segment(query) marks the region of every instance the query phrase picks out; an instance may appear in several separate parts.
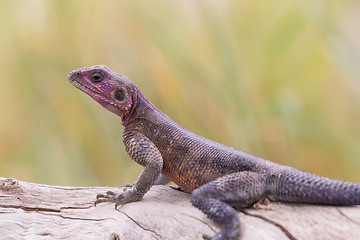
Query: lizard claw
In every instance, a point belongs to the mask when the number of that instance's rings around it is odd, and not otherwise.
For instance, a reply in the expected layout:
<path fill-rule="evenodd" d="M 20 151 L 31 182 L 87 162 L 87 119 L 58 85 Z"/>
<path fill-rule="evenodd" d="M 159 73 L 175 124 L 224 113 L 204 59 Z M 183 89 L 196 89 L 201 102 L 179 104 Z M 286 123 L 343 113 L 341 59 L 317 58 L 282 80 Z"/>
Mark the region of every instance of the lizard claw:
<path fill-rule="evenodd" d="M 115 193 L 111 191 L 107 191 L 106 194 L 99 194 L 95 197 L 98 199 L 103 198 L 109 198 L 111 196 L 115 196 L 116 194 Z"/>
<path fill-rule="evenodd" d="M 98 199 L 94 202 L 94 206 L 95 206 L 100 203 L 106 202 L 115 203 L 115 208 L 116 210 L 119 205 L 122 205 L 126 203 L 137 201 L 141 199 L 141 196 L 140 196 L 136 194 L 134 189 L 132 188 L 124 188 L 122 193 L 117 194 L 111 191 L 107 191 L 106 194 L 99 194 L 95 197 Z"/>
<path fill-rule="evenodd" d="M 114 202 L 116 201 L 115 197 L 116 199 L 116 195 L 115 193 L 111 191 L 107 191 L 106 194 L 98 194 L 96 197 L 97 200 L 94 202 L 94 206 L 95 206 L 100 203 L 105 202 Z"/>

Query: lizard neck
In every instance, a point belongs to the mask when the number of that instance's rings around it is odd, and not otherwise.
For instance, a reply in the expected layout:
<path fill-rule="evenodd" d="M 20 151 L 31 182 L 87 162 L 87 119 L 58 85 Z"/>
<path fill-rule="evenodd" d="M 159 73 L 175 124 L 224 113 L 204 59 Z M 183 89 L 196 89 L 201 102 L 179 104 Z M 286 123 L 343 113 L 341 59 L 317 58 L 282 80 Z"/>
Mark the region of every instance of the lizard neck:
<path fill-rule="evenodd" d="M 140 92 L 136 86 L 134 86 L 134 90 L 135 90 L 132 97 L 133 99 L 133 105 L 130 110 L 129 112 L 125 113 L 122 117 L 122 125 L 126 127 L 128 125 L 137 119 L 142 118 L 149 119 L 150 115 L 162 113 Z"/>

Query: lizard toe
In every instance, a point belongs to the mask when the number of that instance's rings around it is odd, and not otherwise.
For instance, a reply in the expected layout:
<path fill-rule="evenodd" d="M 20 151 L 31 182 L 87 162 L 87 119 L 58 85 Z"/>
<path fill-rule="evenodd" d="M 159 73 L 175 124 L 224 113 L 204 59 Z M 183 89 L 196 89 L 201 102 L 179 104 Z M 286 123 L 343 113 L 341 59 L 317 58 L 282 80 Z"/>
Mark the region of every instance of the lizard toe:
<path fill-rule="evenodd" d="M 94 206 L 98 205 L 99 203 L 108 202 L 116 202 L 116 195 L 117 197 L 116 193 L 115 193 L 111 191 L 107 191 L 106 194 L 98 194 L 96 197 L 97 200 L 94 202 Z"/>

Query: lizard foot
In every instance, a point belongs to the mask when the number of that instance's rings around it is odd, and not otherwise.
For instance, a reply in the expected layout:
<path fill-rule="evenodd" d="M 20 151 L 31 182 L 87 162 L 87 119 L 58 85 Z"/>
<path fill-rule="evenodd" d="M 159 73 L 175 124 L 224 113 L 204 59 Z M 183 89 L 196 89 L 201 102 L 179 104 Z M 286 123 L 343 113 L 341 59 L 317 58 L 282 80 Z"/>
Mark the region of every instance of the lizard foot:
<path fill-rule="evenodd" d="M 140 200 L 142 196 L 136 193 L 133 187 L 129 188 L 125 188 L 124 187 L 123 192 L 118 194 L 111 191 L 107 191 L 106 194 L 98 194 L 96 198 L 98 199 L 94 202 L 94 204 L 95 206 L 100 203 L 106 202 L 115 203 L 115 209 L 120 205 L 122 205 L 126 203 L 132 202 Z"/>

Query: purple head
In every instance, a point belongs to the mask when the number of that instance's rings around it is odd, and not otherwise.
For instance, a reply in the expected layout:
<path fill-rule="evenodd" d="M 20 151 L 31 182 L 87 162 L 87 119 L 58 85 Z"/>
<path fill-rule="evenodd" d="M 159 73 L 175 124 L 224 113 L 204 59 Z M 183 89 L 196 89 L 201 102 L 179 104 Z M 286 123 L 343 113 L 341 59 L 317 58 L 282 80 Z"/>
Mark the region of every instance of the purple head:
<path fill-rule="evenodd" d="M 101 65 L 97 65 L 95 66 L 82 68 L 73 71 L 69 74 L 68 79 L 72 85 L 84 92 L 98 102 L 104 107 L 110 111 L 120 116 L 124 121 L 133 106 L 136 102 L 136 93 L 134 84 L 129 79 L 124 76 L 110 70 L 107 66 Z"/>

